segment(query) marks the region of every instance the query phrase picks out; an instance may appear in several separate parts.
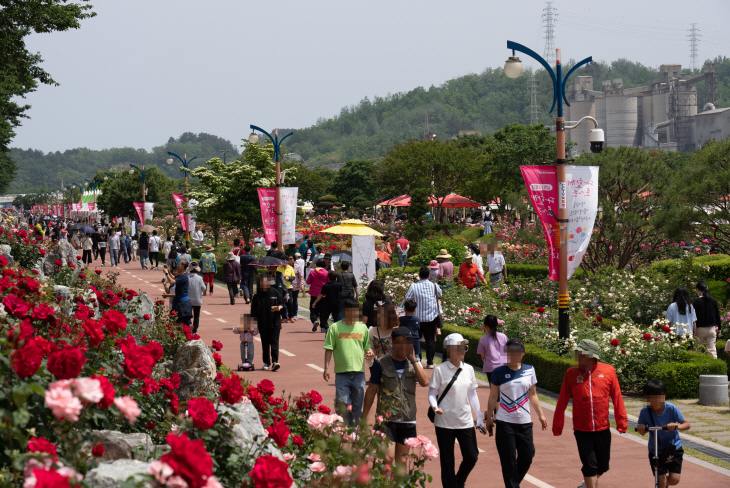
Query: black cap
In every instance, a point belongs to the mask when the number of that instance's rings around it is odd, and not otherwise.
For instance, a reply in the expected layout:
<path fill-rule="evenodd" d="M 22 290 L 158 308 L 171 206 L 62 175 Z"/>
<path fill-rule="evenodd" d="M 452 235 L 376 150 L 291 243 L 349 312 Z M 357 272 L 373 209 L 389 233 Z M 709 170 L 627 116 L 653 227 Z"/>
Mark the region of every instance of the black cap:
<path fill-rule="evenodd" d="M 326 259 L 330 259 L 330 260 L 332 259 L 332 255 L 329 253 L 325 253 L 327 254 L 324 254 L 323 258 Z"/>
<path fill-rule="evenodd" d="M 391 334 L 391 338 L 394 339 L 398 337 L 404 337 L 410 339 L 416 339 L 417 337 L 412 333 L 408 327 L 403 326 L 399 326 L 394 329 Z"/>

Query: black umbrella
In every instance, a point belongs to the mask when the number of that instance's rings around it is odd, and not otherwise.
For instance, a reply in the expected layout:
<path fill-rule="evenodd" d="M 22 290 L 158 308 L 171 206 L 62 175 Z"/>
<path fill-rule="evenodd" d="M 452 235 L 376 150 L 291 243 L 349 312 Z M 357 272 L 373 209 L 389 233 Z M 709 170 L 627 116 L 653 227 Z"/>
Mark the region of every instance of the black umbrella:
<path fill-rule="evenodd" d="M 81 229 L 87 226 L 85 223 L 78 223 L 66 228 L 70 231 L 77 230 L 81 231 Z"/>
<path fill-rule="evenodd" d="M 352 262 L 352 252 L 348 251 L 335 251 L 331 253 L 333 263 L 334 262 L 340 262 L 347 261 Z"/>
<path fill-rule="evenodd" d="M 276 258 L 272 256 L 267 256 L 260 258 L 258 258 L 249 263 L 249 265 L 264 267 L 279 266 L 284 266 L 288 264 L 287 262 L 281 259 Z"/>

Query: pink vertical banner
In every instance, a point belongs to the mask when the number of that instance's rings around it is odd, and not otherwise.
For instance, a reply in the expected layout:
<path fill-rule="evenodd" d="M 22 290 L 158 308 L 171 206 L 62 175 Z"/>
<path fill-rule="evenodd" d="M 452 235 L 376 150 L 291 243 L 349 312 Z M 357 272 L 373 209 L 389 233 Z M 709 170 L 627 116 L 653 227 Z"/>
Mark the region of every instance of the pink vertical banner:
<path fill-rule="evenodd" d="M 74 204 L 70 203 L 68 205 L 68 214 L 70 217 L 73 212 L 73 205 Z"/>
<path fill-rule="evenodd" d="M 557 176 L 556 166 L 519 166 L 526 184 L 527 190 L 534 209 L 541 221 L 550 254 L 549 259 L 549 280 L 559 281 L 559 244 L 557 234 L 559 229 L 556 218 L 558 213 Z"/>
<path fill-rule="evenodd" d="M 277 240 L 277 225 L 276 188 L 258 188 L 264 231 L 266 245 L 270 245 L 272 242 Z"/>
<path fill-rule="evenodd" d="M 178 215 L 182 226 L 183 231 L 187 231 L 186 219 L 186 215 L 184 212 L 184 206 L 185 198 L 184 194 L 173 193 L 172 196 L 177 208 Z"/>
<path fill-rule="evenodd" d="M 88 207 L 90 212 L 95 212 L 96 210 L 96 204 L 94 203 L 88 203 Z"/>
<path fill-rule="evenodd" d="M 79 203 L 75 204 L 74 203 L 77 212 L 78 212 L 82 211 L 83 207 L 83 204 Z"/>
<path fill-rule="evenodd" d="M 50 215 L 50 210 L 48 205 L 44 205 L 44 211 L 45 215 Z"/>
<path fill-rule="evenodd" d="M 53 209 L 53 215 L 54 215 L 58 216 L 59 214 L 58 208 L 58 204 L 54 204 L 52 205 Z"/>
<path fill-rule="evenodd" d="M 142 226 L 143 224 L 144 226 L 144 202 L 134 202 L 133 205 L 137 212 Z"/>

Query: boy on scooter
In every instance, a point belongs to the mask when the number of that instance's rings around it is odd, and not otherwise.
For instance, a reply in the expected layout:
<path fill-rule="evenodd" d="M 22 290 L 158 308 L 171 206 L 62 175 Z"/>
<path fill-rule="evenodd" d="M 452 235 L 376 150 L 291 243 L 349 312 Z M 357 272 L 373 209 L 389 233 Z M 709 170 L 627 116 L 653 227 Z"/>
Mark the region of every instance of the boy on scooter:
<path fill-rule="evenodd" d="M 240 340 L 240 345 L 241 363 L 238 367 L 238 371 L 253 371 L 255 370 L 253 362 L 254 356 L 254 336 L 260 334 L 255 322 L 255 318 L 249 314 L 244 314 L 242 317 L 242 325 L 233 327 L 233 332 L 239 334 Z"/>

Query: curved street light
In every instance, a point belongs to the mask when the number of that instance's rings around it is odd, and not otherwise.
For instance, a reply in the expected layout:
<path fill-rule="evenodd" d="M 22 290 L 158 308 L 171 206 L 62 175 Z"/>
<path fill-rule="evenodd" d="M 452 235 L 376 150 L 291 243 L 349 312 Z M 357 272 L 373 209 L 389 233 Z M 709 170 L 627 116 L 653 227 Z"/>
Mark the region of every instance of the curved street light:
<path fill-rule="evenodd" d="M 142 177 L 142 190 L 143 202 L 145 202 L 146 194 L 146 189 L 145 185 L 146 175 L 150 170 L 145 170 L 143 165 L 142 169 L 132 164 L 130 164 L 131 169 L 129 171 L 130 174 L 134 174 L 134 170 L 138 170 Z"/>
<path fill-rule="evenodd" d="M 184 170 L 183 170 L 185 178 L 185 188 L 186 200 L 187 202 L 188 184 L 188 172 L 189 164 L 198 157 L 194 157 L 188 161 L 185 153 L 182 158 L 174 153 L 168 152 L 168 157 L 166 161 L 168 165 L 172 165 L 174 161 L 173 157 L 177 158 L 183 164 Z M 185 229 L 186 245 L 189 249 L 190 247 L 189 218 L 187 212 L 185 215 Z"/>

